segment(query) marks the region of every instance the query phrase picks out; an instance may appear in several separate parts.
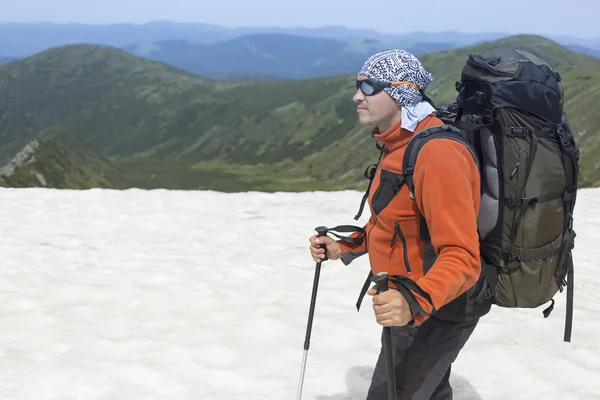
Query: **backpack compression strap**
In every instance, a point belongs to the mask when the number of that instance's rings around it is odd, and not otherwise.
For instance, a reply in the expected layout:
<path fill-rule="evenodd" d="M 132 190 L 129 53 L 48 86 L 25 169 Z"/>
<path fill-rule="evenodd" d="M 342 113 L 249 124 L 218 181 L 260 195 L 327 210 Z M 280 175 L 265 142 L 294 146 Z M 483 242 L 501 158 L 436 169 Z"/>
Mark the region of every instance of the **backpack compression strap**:
<path fill-rule="evenodd" d="M 572 329 L 574 277 L 572 253 L 571 252 L 574 247 L 574 240 L 576 235 L 573 229 L 573 215 L 578 185 L 579 167 L 578 163 L 579 155 L 579 150 L 575 148 L 574 143 L 570 143 L 569 133 L 565 127 L 561 123 L 557 130 L 562 157 L 563 167 L 565 172 L 566 184 L 566 190 L 563 197 L 564 219 L 563 241 L 561 244 L 558 259 L 558 267 L 556 271 L 556 277 L 561 280 L 558 282 L 561 293 L 566 284 L 567 290 L 564 341 L 570 342 Z"/>

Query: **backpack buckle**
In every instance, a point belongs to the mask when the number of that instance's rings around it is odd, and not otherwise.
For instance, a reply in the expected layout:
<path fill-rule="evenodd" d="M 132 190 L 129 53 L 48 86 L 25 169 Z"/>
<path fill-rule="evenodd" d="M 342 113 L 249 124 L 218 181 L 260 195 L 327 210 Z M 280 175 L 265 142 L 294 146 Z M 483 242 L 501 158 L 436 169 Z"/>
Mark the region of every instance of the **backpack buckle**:
<path fill-rule="evenodd" d="M 459 94 L 465 85 L 463 81 L 457 80 L 459 81 L 455 81 L 455 89 Z"/>
<path fill-rule="evenodd" d="M 531 131 L 527 128 L 523 127 L 508 127 L 510 128 L 505 128 L 505 134 L 510 137 L 527 137 L 530 132 Z"/>
<path fill-rule="evenodd" d="M 375 164 L 371 164 L 365 169 L 364 174 L 363 174 L 366 179 L 371 180 L 373 179 L 377 168 L 377 165 Z"/>
<path fill-rule="evenodd" d="M 475 100 L 478 105 L 482 105 L 486 102 L 485 101 L 486 98 L 484 93 L 480 91 L 477 91 L 474 95 Z"/>
<path fill-rule="evenodd" d="M 565 191 L 563 195 L 563 201 L 566 202 L 572 201 L 575 196 L 576 192 L 574 191 L 568 192 L 570 191 Z"/>
<path fill-rule="evenodd" d="M 491 287 L 487 289 L 486 289 L 482 296 L 483 300 L 487 300 L 493 298 L 494 296 L 494 292 L 492 288 Z"/>
<path fill-rule="evenodd" d="M 486 109 L 484 113 L 483 122 L 485 125 L 489 125 L 493 124 L 494 117 L 494 113 L 493 110 L 489 109 Z"/>
<path fill-rule="evenodd" d="M 574 232 L 573 230 L 574 224 L 574 220 L 573 215 L 574 214 L 570 213 L 568 215 L 568 220 L 567 224 L 568 228 L 569 231 Z"/>
<path fill-rule="evenodd" d="M 513 206 L 517 205 L 522 207 L 527 199 L 525 198 L 518 198 L 510 196 L 506 196 L 504 199 L 504 204 L 508 206 Z"/>
<path fill-rule="evenodd" d="M 510 270 L 517 268 L 521 261 L 519 256 L 518 254 L 513 252 L 514 253 L 506 253 L 505 256 L 505 265 L 504 267 Z"/>
<path fill-rule="evenodd" d="M 510 196 L 506 196 L 504 199 L 504 204 L 508 206 L 518 205 L 522 204 L 522 199 L 517 198 Z"/>

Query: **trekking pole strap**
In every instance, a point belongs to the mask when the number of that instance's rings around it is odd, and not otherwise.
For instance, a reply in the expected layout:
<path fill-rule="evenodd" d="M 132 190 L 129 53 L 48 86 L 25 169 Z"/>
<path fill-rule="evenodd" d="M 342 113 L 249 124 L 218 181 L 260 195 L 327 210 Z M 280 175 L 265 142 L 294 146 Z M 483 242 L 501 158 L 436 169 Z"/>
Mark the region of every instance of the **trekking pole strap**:
<path fill-rule="evenodd" d="M 366 231 L 361 227 L 350 225 L 341 225 L 331 228 L 326 228 L 328 233 L 330 233 L 335 236 L 341 240 L 346 242 L 358 244 L 362 244 L 366 235 Z M 360 233 L 360 235 L 355 237 L 347 236 L 343 236 L 339 234 L 335 233 L 335 231 L 342 233 Z"/>

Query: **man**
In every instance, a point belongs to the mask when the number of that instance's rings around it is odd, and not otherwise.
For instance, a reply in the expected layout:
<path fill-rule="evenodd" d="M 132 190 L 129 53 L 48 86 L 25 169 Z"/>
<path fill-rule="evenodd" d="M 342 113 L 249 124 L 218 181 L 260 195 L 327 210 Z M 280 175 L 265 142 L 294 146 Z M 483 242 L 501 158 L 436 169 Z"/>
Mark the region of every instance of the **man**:
<path fill-rule="evenodd" d="M 368 254 L 373 274 L 383 271 L 403 277 L 406 285 L 389 284 L 391 289 L 378 295 L 373 288 L 367 292 L 373 298 L 373 308 L 377 322 L 392 329 L 398 399 L 452 399 L 452 390 L 449 380 L 451 366 L 473 331 L 478 321 L 454 322 L 438 318 L 436 312 L 473 286 L 478 280 L 481 271 L 477 223 L 480 195 L 480 178 L 477 165 L 466 147 L 447 138 L 428 141 L 420 152 L 413 176 L 415 190 L 413 199 L 405 183 L 395 194 L 402 168 L 402 158 L 408 142 L 414 134 L 428 127 L 443 125 L 432 113 L 434 109 L 423 97 L 423 90 L 433 81 L 433 77 L 414 56 L 403 50 L 392 50 L 376 54 L 369 58 L 358 75 L 356 92 L 353 98 L 358 104 L 357 111 L 360 123 L 373 129 L 373 137 L 383 143 L 384 149 L 367 197 L 372 216 L 364 227 L 366 234 L 362 244 L 335 241 L 327 236 L 310 238 L 312 259 L 321 260 L 325 251 L 318 246 L 325 243 L 328 259 L 340 259 L 346 265 L 364 254 Z M 382 346 L 366 400 L 388 400 L 385 359 Z M 424 267 L 424 253 L 428 251 L 420 240 L 422 213 L 436 257 L 432 265 Z"/>

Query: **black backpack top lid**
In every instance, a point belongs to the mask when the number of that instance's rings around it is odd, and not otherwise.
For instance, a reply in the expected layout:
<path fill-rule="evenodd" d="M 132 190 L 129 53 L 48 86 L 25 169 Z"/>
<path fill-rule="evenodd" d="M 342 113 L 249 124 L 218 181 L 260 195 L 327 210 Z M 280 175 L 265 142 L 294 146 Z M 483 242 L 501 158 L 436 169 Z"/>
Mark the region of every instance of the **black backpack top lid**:
<path fill-rule="evenodd" d="M 561 123 L 563 109 L 563 90 L 559 73 L 539 54 L 529 48 L 502 47 L 476 54 L 470 54 L 461 74 L 461 81 L 457 82 L 457 89 L 462 99 L 464 112 L 468 114 L 479 114 L 483 108 L 516 108 L 530 113 L 555 124 Z"/>

